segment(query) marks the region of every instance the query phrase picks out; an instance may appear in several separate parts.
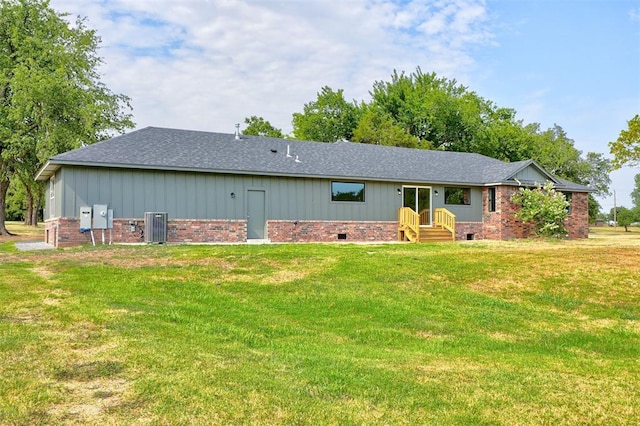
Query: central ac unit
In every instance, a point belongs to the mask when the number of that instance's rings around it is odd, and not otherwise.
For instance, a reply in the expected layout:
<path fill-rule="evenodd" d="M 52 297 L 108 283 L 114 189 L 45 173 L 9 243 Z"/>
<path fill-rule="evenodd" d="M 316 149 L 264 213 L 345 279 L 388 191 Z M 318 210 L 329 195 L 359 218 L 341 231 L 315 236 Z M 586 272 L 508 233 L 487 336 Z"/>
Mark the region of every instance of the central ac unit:
<path fill-rule="evenodd" d="M 144 221 L 145 219 L 145 243 L 167 243 L 167 233 L 168 213 L 164 212 L 145 212 Z"/>

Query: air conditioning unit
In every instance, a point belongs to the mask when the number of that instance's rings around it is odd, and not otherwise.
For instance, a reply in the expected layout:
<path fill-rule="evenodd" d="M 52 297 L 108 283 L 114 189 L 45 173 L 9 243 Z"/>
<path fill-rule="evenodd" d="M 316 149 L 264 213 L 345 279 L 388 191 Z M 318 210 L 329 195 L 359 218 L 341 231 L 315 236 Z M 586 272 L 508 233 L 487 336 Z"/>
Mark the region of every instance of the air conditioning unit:
<path fill-rule="evenodd" d="M 164 212 L 145 212 L 144 216 L 145 224 L 145 229 L 144 234 L 146 243 L 167 243 L 167 233 L 168 213 Z"/>

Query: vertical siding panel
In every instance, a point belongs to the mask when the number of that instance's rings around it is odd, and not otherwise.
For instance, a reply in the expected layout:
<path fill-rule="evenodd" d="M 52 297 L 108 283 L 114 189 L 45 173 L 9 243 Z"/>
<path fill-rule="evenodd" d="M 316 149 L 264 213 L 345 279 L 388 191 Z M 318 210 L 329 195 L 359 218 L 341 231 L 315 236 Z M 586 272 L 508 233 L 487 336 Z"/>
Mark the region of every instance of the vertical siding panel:
<path fill-rule="evenodd" d="M 165 200 L 164 207 L 161 211 L 167 212 L 170 219 L 175 218 L 177 213 L 176 209 L 177 201 L 176 181 L 175 176 L 176 176 L 175 172 L 164 172 L 165 188 Z"/>
<path fill-rule="evenodd" d="M 207 217 L 206 212 L 207 203 L 206 200 L 206 174 L 195 174 L 196 183 L 195 187 L 196 207 L 196 218 L 200 219 L 204 219 Z"/>
<path fill-rule="evenodd" d="M 61 169 L 55 173 L 53 178 L 54 186 L 54 195 L 52 211 L 54 217 L 74 216 L 75 214 L 73 209 L 75 196 L 72 188 L 67 188 L 65 176 Z M 48 201 L 51 202 L 50 195 L 50 181 L 47 181 L 45 196 Z"/>
<path fill-rule="evenodd" d="M 184 186 L 185 194 L 185 205 L 186 209 L 184 218 L 194 218 L 195 210 L 194 206 L 195 202 L 194 187 L 194 177 L 193 173 L 187 173 L 185 177 L 185 188 Z"/>
<path fill-rule="evenodd" d="M 217 217 L 232 219 L 239 219 L 243 217 L 244 210 L 245 188 L 246 184 L 245 182 L 246 178 L 241 176 L 224 175 L 223 180 L 219 180 L 216 186 L 216 195 L 215 193 Z M 233 192 L 236 197 L 232 199 L 230 194 Z"/>
<path fill-rule="evenodd" d="M 150 194 L 153 194 L 153 204 L 152 211 L 165 212 L 167 209 L 167 202 L 166 179 L 166 172 L 160 171 L 156 172 L 150 173 Z"/>
<path fill-rule="evenodd" d="M 183 219 L 187 219 L 186 211 L 187 213 L 187 188 L 186 190 L 187 182 L 186 173 L 176 173 L 176 205 L 175 218 Z"/>
<path fill-rule="evenodd" d="M 319 202 L 321 196 L 319 192 L 320 188 L 319 184 L 320 180 L 316 179 L 307 179 L 305 183 L 305 203 L 308 207 L 305 209 L 304 214 L 305 219 L 312 219 L 317 216 L 321 215 L 321 210 L 322 208 Z"/>
<path fill-rule="evenodd" d="M 87 171 L 86 177 L 87 175 L 87 201 L 89 206 L 93 206 L 95 204 L 99 203 L 99 185 L 97 173 L 95 170 Z"/>
<path fill-rule="evenodd" d="M 152 180 L 150 176 L 150 172 L 146 171 L 141 171 L 140 177 L 143 183 L 142 188 L 141 194 L 139 194 L 143 201 L 143 212 L 155 211 L 153 204 L 155 198 L 155 194 L 150 191 L 153 191 Z"/>
<path fill-rule="evenodd" d="M 203 197 L 205 212 L 205 217 L 211 219 L 216 218 L 215 211 L 215 205 L 214 201 L 215 195 L 215 175 L 211 174 L 204 174 L 204 182 Z"/>
<path fill-rule="evenodd" d="M 123 206 L 123 176 L 122 172 L 118 170 L 111 171 L 110 188 L 110 207 L 113 211 L 114 217 L 124 217 L 123 214 L 124 209 Z"/>
<path fill-rule="evenodd" d="M 143 218 L 145 210 L 145 190 L 144 173 L 139 171 L 133 172 L 134 176 L 133 183 L 133 191 L 134 195 L 133 202 L 134 217 L 138 217 Z"/>

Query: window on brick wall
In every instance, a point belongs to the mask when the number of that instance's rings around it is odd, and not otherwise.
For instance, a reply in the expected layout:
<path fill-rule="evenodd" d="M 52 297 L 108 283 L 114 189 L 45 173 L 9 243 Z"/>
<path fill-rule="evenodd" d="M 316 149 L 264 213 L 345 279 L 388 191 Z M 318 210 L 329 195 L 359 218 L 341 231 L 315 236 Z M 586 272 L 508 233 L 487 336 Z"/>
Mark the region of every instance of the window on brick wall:
<path fill-rule="evenodd" d="M 488 202 L 487 201 L 488 211 L 491 212 L 495 212 L 496 210 L 496 188 L 494 187 L 490 187 L 487 192 Z"/>
<path fill-rule="evenodd" d="M 569 204 L 567 207 L 567 213 L 570 214 L 572 213 L 572 193 L 570 192 L 565 192 L 563 193 L 565 197 L 565 198 Z"/>

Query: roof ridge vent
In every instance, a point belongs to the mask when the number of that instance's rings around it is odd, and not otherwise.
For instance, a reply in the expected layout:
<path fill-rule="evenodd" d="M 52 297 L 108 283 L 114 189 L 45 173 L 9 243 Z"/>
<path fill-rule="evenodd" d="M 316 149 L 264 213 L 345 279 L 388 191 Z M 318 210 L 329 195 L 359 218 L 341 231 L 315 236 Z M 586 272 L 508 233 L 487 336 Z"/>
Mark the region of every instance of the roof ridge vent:
<path fill-rule="evenodd" d="M 235 124 L 235 126 L 236 130 L 235 131 L 235 140 L 239 140 L 241 139 L 240 130 L 240 124 L 239 123 Z"/>

